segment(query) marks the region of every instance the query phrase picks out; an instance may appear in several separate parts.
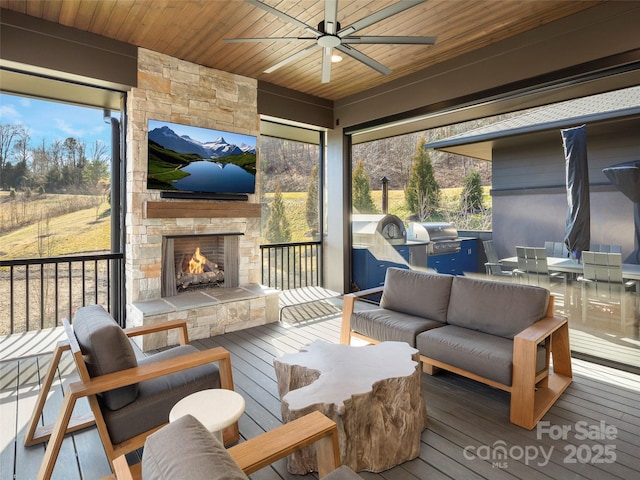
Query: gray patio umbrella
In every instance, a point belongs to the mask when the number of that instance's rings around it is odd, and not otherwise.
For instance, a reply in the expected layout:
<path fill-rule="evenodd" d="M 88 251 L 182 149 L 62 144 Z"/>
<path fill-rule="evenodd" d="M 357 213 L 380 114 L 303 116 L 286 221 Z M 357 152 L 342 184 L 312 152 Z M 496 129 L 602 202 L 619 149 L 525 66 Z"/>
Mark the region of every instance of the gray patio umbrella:
<path fill-rule="evenodd" d="M 633 161 L 619 164 L 604 168 L 603 172 L 612 184 L 614 185 L 634 203 L 634 223 L 635 227 L 634 240 L 634 251 L 625 259 L 625 263 L 629 263 L 640 264 L 640 161 Z"/>
<path fill-rule="evenodd" d="M 568 206 L 564 241 L 573 259 L 580 259 L 582 251 L 590 249 L 590 206 L 588 166 L 586 142 L 586 124 L 582 126 L 561 130 L 566 162 L 566 178 Z"/>

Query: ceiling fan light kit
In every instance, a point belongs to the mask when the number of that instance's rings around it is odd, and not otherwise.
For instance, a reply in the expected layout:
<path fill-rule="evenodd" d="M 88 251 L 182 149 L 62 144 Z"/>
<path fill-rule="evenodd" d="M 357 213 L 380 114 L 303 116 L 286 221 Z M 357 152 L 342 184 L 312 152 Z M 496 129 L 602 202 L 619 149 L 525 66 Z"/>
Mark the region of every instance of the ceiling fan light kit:
<path fill-rule="evenodd" d="M 334 49 L 350 57 L 383 74 L 391 73 L 390 69 L 356 49 L 349 44 L 375 44 L 432 45 L 436 42 L 436 37 L 392 36 L 351 36 L 356 32 L 417 5 L 428 0 L 402 0 L 369 15 L 343 28 L 337 20 L 338 6 L 338 0 L 325 0 L 324 17 L 316 29 L 297 19 L 258 0 L 244 0 L 252 5 L 268 12 L 300 28 L 312 36 L 308 37 L 279 37 L 223 39 L 228 43 L 272 41 L 311 41 L 316 42 L 311 45 L 286 58 L 265 70 L 265 73 L 270 73 L 306 55 L 318 47 L 322 48 L 322 83 L 329 83 L 331 73 L 331 64 L 341 61 L 342 57 Z"/>

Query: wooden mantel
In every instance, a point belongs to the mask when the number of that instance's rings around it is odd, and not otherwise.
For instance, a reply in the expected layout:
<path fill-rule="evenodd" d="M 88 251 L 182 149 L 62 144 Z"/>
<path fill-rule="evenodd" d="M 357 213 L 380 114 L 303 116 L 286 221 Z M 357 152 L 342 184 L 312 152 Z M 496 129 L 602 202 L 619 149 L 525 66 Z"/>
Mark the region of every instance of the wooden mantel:
<path fill-rule="evenodd" d="M 229 201 L 145 201 L 145 218 L 259 218 L 261 215 L 261 205 L 258 203 L 252 203 Z"/>

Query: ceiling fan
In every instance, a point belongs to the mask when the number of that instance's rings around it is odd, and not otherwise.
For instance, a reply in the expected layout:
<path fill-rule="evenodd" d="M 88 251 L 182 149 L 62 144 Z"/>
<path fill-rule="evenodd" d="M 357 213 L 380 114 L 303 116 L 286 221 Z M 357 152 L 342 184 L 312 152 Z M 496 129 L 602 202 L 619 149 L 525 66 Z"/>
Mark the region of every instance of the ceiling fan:
<path fill-rule="evenodd" d="M 325 7 L 324 20 L 315 28 L 272 7 L 258 0 L 244 0 L 252 5 L 262 9 L 308 32 L 311 36 L 247 38 L 223 39 L 226 43 L 243 42 L 286 41 L 296 40 L 313 42 L 311 45 L 268 68 L 264 73 L 270 73 L 304 56 L 319 47 L 323 49 L 322 60 L 322 83 L 330 82 L 332 57 L 335 49 L 361 62 L 382 74 L 388 74 L 392 71 L 385 66 L 351 46 L 355 44 L 393 44 L 434 45 L 436 37 L 396 36 L 354 36 L 353 34 L 369 26 L 415 6 L 428 0 L 402 0 L 361 19 L 345 27 L 341 26 L 337 20 L 338 6 L 338 0 L 325 0 Z"/>

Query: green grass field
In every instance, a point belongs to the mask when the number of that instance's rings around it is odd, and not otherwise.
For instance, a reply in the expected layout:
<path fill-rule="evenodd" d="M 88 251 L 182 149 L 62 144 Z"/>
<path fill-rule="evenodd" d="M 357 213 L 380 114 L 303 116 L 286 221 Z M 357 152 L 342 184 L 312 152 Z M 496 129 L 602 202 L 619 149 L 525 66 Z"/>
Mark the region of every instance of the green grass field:
<path fill-rule="evenodd" d="M 0 238 L 0 258 L 4 259 L 45 257 L 96 251 L 108 251 L 110 247 L 110 229 L 109 204 L 104 200 L 97 209 L 98 217 L 96 221 L 96 202 L 101 202 L 98 197 L 71 195 L 56 195 L 34 196 L 29 199 L 8 200 L 8 192 L 0 192 L 0 219 L 5 227 L 12 215 L 23 215 L 35 219 L 31 224 L 3 233 Z M 291 242 L 302 242 L 311 240 L 306 219 L 306 192 L 284 192 L 283 199 L 292 234 Z M 397 190 L 389 191 L 389 212 L 404 220 L 410 215 L 404 204 L 404 192 Z M 461 189 L 445 189 L 442 193 L 442 208 L 455 210 Z M 381 211 L 381 191 L 372 191 L 372 198 Z M 486 188 L 485 205 L 490 208 L 491 199 Z M 73 208 L 77 210 L 61 214 L 57 213 Z M 267 201 L 271 201 L 272 195 L 266 195 Z M 61 211 L 61 205 L 66 206 Z"/>

